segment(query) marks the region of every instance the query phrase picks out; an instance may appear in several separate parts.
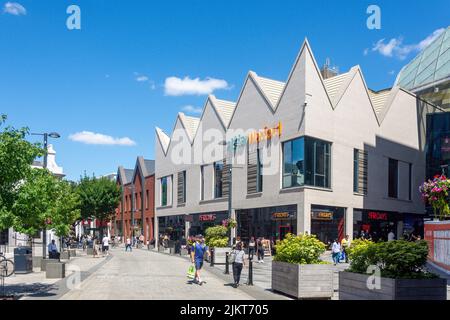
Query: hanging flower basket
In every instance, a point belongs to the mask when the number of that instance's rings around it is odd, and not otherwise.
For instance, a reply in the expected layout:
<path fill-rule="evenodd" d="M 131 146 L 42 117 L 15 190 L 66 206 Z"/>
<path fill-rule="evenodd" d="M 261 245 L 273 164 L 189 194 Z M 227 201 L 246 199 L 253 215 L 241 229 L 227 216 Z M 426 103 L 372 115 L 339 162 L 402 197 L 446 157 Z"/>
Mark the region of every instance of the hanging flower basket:
<path fill-rule="evenodd" d="M 450 181 L 445 175 L 436 175 L 433 179 L 423 183 L 419 188 L 424 202 L 432 207 L 434 212 L 435 216 L 441 220 L 443 220 L 450 217 L 449 197 Z"/>

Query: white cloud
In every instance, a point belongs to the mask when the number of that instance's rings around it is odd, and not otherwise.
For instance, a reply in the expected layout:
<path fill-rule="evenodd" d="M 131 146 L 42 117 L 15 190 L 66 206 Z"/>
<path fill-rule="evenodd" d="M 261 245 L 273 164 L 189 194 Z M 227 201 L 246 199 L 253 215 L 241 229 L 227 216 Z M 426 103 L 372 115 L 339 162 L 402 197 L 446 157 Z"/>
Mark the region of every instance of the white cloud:
<path fill-rule="evenodd" d="M 403 37 L 395 38 L 390 39 L 386 44 L 385 39 L 378 40 L 371 50 L 379 53 L 384 56 L 389 57 L 395 57 L 402 60 L 406 58 L 409 54 L 413 52 L 417 52 L 422 50 L 430 44 L 446 30 L 443 28 L 436 30 L 431 34 L 417 44 L 413 44 L 407 45 L 403 44 Z M 366 56 L 366 51 L 364 51 L 364 52 Z"/>
<path fill-rule="evenodd" d="M 136 79 L 136 81 L 141 82 L 145 82 L 149 80 L 150 79 L 146 76 L 142 75 L 141 76 L 137 76 Z"/>
<path fill-rule="evenodd" d="M 203 110 L 202 108 L 195 107 L 191 105 L 187 105 L 182 108 L 182 109 L 184 112 L 197 114 L 201 114 Z"/>
<path fill-rule="evenodd" d="M 165 94 L 170 96 L 193 95 L 207 95 L 212 93 L 216 90 L 221 89 L 225 89 L 229 88 L 228 84 L 225 80 L 210 78 L 209 77 L 204 80 L 200 80 L 200 78 L 191 79 L 190 77 L 186 77 L 183 79 L 175 77 L 168 77 L 165 81 Z"/>
<path fill-rule="evenodd" d="M 363 52 L 364 56 L 367 56 L 369 52 L 369 48 L 365 48 Z"/>
<path fill-rule="evenodd" d="M 396 73 L 394 72 L 396 71 L 392 70 L 388 72 L 389 75 L 393 75 Z"/>
<path fill-rule="evenodd" d="M 9 14 L 18 16 L 21 15 L 26 15 L 26 10 L 21 4 L 14 2 L 7 2 L 4 6 L 3 10 L 4 12 Z"/>
<path fill-rule="evenodd" d="M 116 138 L 106 135 L 98 133 L 87 131 L 82 131 L 69 136 L 69 139 L 73 141 L 91 145 L 110 145 L 129 146 L 133 146 L 137 143 L 127 137 L 121 138 Z"/>

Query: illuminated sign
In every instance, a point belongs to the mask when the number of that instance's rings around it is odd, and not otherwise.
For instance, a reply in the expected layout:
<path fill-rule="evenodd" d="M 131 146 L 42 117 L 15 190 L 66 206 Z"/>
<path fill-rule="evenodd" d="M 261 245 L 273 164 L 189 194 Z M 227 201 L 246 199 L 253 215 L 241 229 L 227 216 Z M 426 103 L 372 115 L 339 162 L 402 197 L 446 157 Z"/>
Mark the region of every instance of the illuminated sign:
<path fill-rule="evenodd" d="M 328 221 L 333 219 L 333 212 L 325 211 L 313 211 L 312 214 L 312 219 L 317 220 L 324 220 Z"/>
<path fill-rule="evenodd" d="M 215 221 L 216 219 L 216 215 L 214 214 L 209 214 L 205 215 L 200 215 L 199 217 L 199 221 L 205 222 L 208 221 Z"/>
<path fill-rule="evenodd" d="M 273 213 L 272 216 L 273 219 L 287 219 L 291 218 L 291 216 L 289 212 L 275 212 L 277 213 Z"/>
<path fill-rule="evenodd" d="M 277 126 L 272 128 L 266 127 L 260 130 L 253 131 L 249 133 L 247 137 L 239 135 L 233 138 L 229 141 L 227 143 L 229 151 L 231 151 L 235 148 L 246 145 L 247 143 L 251 144 L 258 143 L 262 141 L 269 140 L 276 136 L 281 137 L 282 133 L 282 125 L 280 121 Z"/>
<path fill-rule="evenodd" d="M 281 122 L 279 122 L 277 127 L 271 128 L 265 127 L 264 129 L 257 131 L 251 132 L 248 137 L 248 142 L 252 144 L 253 143 L 258 143 L 258 142 L 266 140 L 270 140 L 275 136 L 281 137 L 282 131 L 282 126 Z"/>
<path fill-rule="evenodd" d="M 388 219 L 387 213 L 385 213 L 372 211 L 368 213 L 368 218 L 371 220 L 380 220 L 387 221 Z"/>

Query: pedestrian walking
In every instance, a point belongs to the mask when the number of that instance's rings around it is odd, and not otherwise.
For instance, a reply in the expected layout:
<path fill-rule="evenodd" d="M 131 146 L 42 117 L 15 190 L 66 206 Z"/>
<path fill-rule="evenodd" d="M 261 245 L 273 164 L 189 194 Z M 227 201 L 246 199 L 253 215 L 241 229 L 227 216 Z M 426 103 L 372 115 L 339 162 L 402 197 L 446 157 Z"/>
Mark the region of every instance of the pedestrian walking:
<path fill-rule="evenodd" d="M 337 239 L 335 239 L 332 245 L 332 257 L 335 267 L 339 262 L 341 251 L 341 247 Z"/>
<path fill-rule="evenodd" d="M 197 235 L 195 240 L 196 240 L 193 246 L 192 245 L 191 260 L 192 262 L 195 266 L 195 276 L 194 281 L 201 285 L 206 282 L 201 280 L 201 276 L 200 273 L 203 266 L 204 259 L 206 254 L 207 254 L 209 258 L 211 256 L 209 250 L 209 249 L 206 245 L 204 239 L 202 235 Z"/>
<path fill-rule="evenodd" d="M 239 286 L 240 278 L 242 270 L 245 265 L 245 253 L 243 249 L 242 244 L 241 242 L 240 242 L 236 244 L 236 247 L 231 254 L 232 256 L 232 265 L 234 282 L 233 287 L 236 288 Z"/>
<path fill-rule="evenodd" d="M 129 248 L 130 252 L 132 252 L 132 243 L 130 238 L 128 237 L 126 240 L 125 251 L 128 251 Z"/>
<path fill-rule="evenodd" d="M 257 243 L 257 251 L 258 263 L 264 263 L 264 253 L 265 255 L 264 249 L 263 240 L 262 238 L 258 238 Z"/>
<path fill-rule="evenodd" d="M 342 239 L 341 244 L 342 252 L 344 256 L 345 262 L 346 263 L 348 263 L 348 249 L 350 245 L 349 235 L 346 235 L 345 238 Z"/>
<path fill-rule="evenodd" d="M 107 234 L 103 237 L 102 242 L 102 250 L 103 254 L 109 255 L 109 240 L 110 240 Z"/>
<path fill-rule="evenodd" d="M 248 253 L 250 257 L 254 257 L 253 256 L 255 253 L 256 244 L 255 239 L 254 237 L 251 237 L 249 243 L 249 251 Z"/>

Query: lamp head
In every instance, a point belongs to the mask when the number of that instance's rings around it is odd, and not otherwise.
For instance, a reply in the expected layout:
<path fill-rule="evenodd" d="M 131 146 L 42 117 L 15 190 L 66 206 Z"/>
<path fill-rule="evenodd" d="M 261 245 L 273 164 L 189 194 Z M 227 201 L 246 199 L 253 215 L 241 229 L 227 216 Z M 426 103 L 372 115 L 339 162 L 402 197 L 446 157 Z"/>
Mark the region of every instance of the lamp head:
<path fill-rule="evenodd" d="M 60 138 L 60 134 L 59 134 L 55 132 L 52 132 L 48 134 L 49 137 L 53 138 L 57 139 L 55 138 Z"/>

